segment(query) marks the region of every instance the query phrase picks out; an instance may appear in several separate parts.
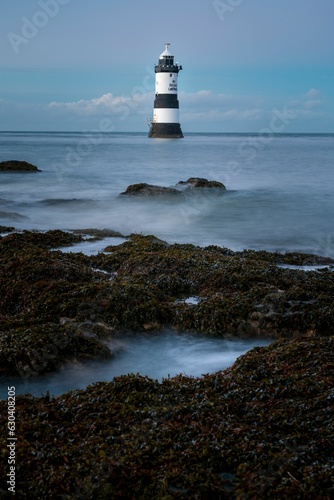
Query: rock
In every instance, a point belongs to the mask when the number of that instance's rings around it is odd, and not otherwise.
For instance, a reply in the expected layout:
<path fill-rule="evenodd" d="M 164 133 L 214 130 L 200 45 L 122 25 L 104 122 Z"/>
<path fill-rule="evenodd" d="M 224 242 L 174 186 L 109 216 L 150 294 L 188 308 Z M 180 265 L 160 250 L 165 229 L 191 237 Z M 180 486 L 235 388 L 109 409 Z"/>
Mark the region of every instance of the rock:
<path fill-rule="evenodd" d="M 217 181 L 208 180 L 204 178 L 195 177 L 191 177 L 186 181 L 179 181 L 177 185 L 187 186 L 187 188 L 217 188 L 221 189 L 225 191 L 226 189 L 225 185 L 221 182 Z"/>
<path fill-rule="evenodd" d="M 15 228 L 11 226 L 0 226 L 0 234 L 7 233 L 9 233 L 15 231 Z"/>
<path fill-rule="evenodd" d="M 147 323 L 143 324 L 143 329 L 146 331 L 150 331 L 155 332 L 160 330 L 161 329 L 161 325 L 160 324 L 156 322 L 151 322 L 153 323 Z"/>
<path fill-rule="evenodd" d="M 125 191 L 121 193 L 122 195 L 139 196 L 158 196 L 165 195 L 169 196 L 171 195 L 180 197 L 180 198 L 187 194 L 187 195 L 195 190 L 197 194 L 204 191 L 206 194 L 209 190 L 213 193 L 222 192 L 226 191 L 226 187 L 220 181 L 211 181 L 204 178 L 192 177 L 185 181 L 179 181 L 175 187 L 166 187 L 148 184 L 146 183 L 141 183 L 129 185 Z"/>
<path fill-rule="evenodd" d="M 10 161 L 6 161 L 0 162 L 0 171 L 15 172 L 19 171 L 30 172 L 38 172 L 42 171 L 40 170 L 35 166 L 25 161 L 13 160 L 8 160 Z"/>
<path fill-rule="evenodd" d="M 93 337 L 100 339 L 110 338 L 114 332 L 114 328 L 108 325 L 104 322 L 97 322 L 89 321 L 77 322 L 75 318 L 68 318 L 64 317 L 59 319 L 59 324 L 65 328 L 65 330 L 75 332 L 75 334 L 84 336 L 88 338 Z"/>
<path fill-rule="evenodd" d="M 121 195 L 140 196 L 153 196 L 170 195 L 174 195 L 178 196 L 183 195 L 181 191 L 171 187 L 165 187 L 153 185 L 145 183 L 139 183 L 137 184 L 132 184 L 127 187 L 126 191 L 122 192 Z"/>

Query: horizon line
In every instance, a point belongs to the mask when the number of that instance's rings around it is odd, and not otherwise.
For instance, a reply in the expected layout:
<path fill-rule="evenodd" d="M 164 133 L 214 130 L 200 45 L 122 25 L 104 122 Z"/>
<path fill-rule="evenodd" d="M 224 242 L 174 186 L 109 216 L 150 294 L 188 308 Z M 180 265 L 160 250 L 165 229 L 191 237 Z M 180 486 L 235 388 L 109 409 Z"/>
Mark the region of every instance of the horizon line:
<path fill-rule="evenodd" d="M 100 134 L 108 135 L 117 134 L 137 134 L 148 135 L 147 132 L 141 131 L 117 131 L 105 132 L 94 130 L 88 131 L 90 130 L 79 131 L 81 130 L 0 130 L 0 133 L 46 133 L 50 134 L 55 133 L 63 133 L 68 134 L 72 133 L 77 134 L 87 134 L 85 135 Z M 205 131 L 197 132 L 191 131 L 193 132 L 184 132 L 188 135 L 203 134 L 213 134 L 236 135 L 260 135 L 262 134 L 258 131 L 239 132 L 235 131 L 224 132 L 220 131 Z M 279 133 L 272 132 L 273 136 L 303 135 L 334 135 L 334 131 L 332 132 L 277 132 Z"/>

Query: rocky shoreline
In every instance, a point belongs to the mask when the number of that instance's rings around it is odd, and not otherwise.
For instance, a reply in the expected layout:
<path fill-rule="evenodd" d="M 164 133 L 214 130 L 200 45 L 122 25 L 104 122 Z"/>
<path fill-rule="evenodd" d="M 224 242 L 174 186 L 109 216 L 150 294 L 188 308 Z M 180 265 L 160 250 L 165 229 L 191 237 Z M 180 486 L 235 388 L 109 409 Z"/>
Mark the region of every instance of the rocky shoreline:
<path fill-rule="evenodd" d="M 2 376 L 30 376 L 56 370 L 63 363 L 73 358 L 88 359 L 112 355 L 103 343 L 104 338 L 124 332 L 157 331 L 167 327 L 179 331 L 192 331 L 222 337 L 264 337 L 279 338 L 331 336 L 334 318 L 332 299 L 334 292 L 333 271 L 327 267 L 311 272 L 280 267 L 279 264 L 302 265 L 319 264 L 333 266 L 333 260 L 319 256 L 293 253 L 283 254 L 245 250 L 241 253 L 214 246 L 204 248 L 186 244 L 169 244 L 154 237 L 133 234 L 121 245 L 107 247 L 104 252 L 91 256 L 71 252 L 64 253 L 54 248 L 82 242 L 85 237 L 77 232 L 48 231 L 44 233 L 25 231 L 21 233 L 13 231 L 0 239 L 1 263 L 0 277 L 1 307 L 1 344 L 0 363 Z M 97 232 L 93 238 L 102 238 L 106 232 Z"/>
<path fill-rule="evenodd" d="M 0 378 L 5 383 L 14 384 L 15 377 L 30 378 L 57 370 L 67 361 L 105 358 L 114 355 L 103 341 L 123 332 L 158 332 L 167 326 L 178 331 L 193 331 L 221 337 L 272 337 L 279 340 L 268 347 L 254 349 L 238 359 L 231 369 L 197 379 L 180 376 L 160 383 L 140 376 L 117 377 L 113 382 L 99 384 L 55 398 L 17 397 L 17 427 L 21 442 L 18 451 L 18 486 L 21 498 L 277 498 L 330 498 L 333 494 L 333 355 L 334 285 L 333 260 L 324 257 L 295 253 L 275 253 L 246 250 L 238 253 L 215 245 L 204 248 L 187 244 L 170 244 L 155 237 L 133 234 L 122 245 L 107 247 L 103 253 L 91 256 L 80 253 L 66 253 L 54 249 L 84 241 L 85 231 L 16 232 L 13 227 L 1 227 L 0 308 Z M 323 265 L 328 267 L 308 272 L 281 266 Z M 120 233 L 90 231 L 92 239 Z M 1 401 L 0 414 L 5 422 L 7 402 Z M 1 478 L 6 476 L 6 460 L 1 460 Z M 2 433 L 0 440 L 4 451 L 6 436 Z M 0 489 L 7 491 L 5 480 L 1 480 Z"/>

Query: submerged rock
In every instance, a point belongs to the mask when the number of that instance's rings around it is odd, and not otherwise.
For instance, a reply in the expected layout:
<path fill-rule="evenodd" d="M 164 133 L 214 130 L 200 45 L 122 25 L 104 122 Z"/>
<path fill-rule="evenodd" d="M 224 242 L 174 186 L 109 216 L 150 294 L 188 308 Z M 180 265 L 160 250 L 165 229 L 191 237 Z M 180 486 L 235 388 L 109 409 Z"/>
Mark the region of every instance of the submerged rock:
<path fill-rule="evenodd" d="M 42 171 L 40 170 L 35 166 L 25 161 L 13 160 L 8 160 L 10 161 L 6 161 L 0 162 L 0 171 L 14 172 L 18 171 L 25 172 L 38 172 Z"/>

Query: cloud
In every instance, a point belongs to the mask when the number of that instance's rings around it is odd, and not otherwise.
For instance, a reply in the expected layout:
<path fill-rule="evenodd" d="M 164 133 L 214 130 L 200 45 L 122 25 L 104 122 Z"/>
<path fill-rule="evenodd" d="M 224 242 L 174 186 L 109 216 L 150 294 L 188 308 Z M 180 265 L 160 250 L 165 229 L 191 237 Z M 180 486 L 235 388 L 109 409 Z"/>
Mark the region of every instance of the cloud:
<path fill-rule="evenodd" d="M 235 95 L 231 94 L 215 94 L 210 90 L 201 90 L 194 93 L 181 92 L 179 98 L 181 103 L 182 115 L 182 121 L 190 123 L 193 122 L 213 122 L 226 123 L 227 121 L 240 122 L 260 120 L 264 116 L 263 99 L 259 97 L 255 98 Z"/>
<path fill-rule="evenodd" d="M 234 95 L 221 94 L 216 94 L 207 89 L 202 89 L 196 92 L 180 92 L 179 97 L 182 122 L 190 124 L 196 123 L 200 126 L 205 126 L 210 123 L 212 124 L 216 123 L 220 129 L 221 123 L 234 122 L 252 122 L 259 120 L 265 116 L 264 109 L 256 105 L 262 100 L 251 97 L 246 97 Z M 47 108 L 55 110 L 61 110 L 72 115 L 77 115 L 91 117 L 107 115 L 123 120 L 130 116 L 136 115 L 148 117 L 152 116 L 154 96 L 154 92 L 147 92 L 142 94 L 138 93 L 134 93 L 130 96 L 119 96 L 108 93 L 101 96 L 88 100 L 80 100 L 73 102 L 50 102 Z"/>
<path fill-rule="evenodd" d="M 243 109 L 239 109 L 233 108 L 231 109 L 207 109 L 203 111 L 190 111 L 182 113 L 182 121 L 187 122 L 192 122 L 196 121 L 199 123 L 202 121 L 210 121 L 215 122 L 220 121 L 220 122 L 229 120 L 230 121 L 254 121 L 263 118 L 264 112 L 261 108 Z"/>
<path fill-rule="evenodd" d="M 122 114 L 126 106 L 131 110 L 135 110 L 140 114 L 144 108 L 150 107 L 153 110 L 154 92 L 139 93 L 134 93 L 130 96 L 117 96 L 110 93 L 88 100 L 80 100 L 72 102 L 52 102 L 47 105 L 51 109 L 61 109 L 78 114 L 94 116 L 103 114 L 118 113 Z M 183 109 L 188 109 L 190 108 L 203 110 L 203 108 L 210 110 L 220 109 L 224 107 L 225 111 L 236 115 L 236 110 L 228 108 L 237 108 L 238 111 L 245 112 L 245 108 L 258 104 L 257 100 L 253 98 L 246 98 L 234 95 L 219 94 L 215 94 L 210 90 L 204 89 L 196 92 L 187 92 L 183 91 L 179 93 L 179 100 Z M 258 113 L 258 108 L 250 110 L 251 114 Z"/>
<path fill-rule="evenodd" d="M 322 105 L 322 101 L 318 99 L 319 100 L 309 100 L 303 103 L 304 107 L 304 108 L 308 109 L 312 109 L 321 105 Z"/>
<path fill-rule="evenodd" d="M 233 106 L 237 105 L 242 107 L 252 105 L 258 105 L 264 101 L 261 97 L 234 95 L 236 94 L 226 94 L 222 93 L 216 94 L 209 90 L 200 90 L 196 92 L 191 92 L 181 91 L 179 94 L 179 100 L 182 101 L 182 104 L 193 104 L 197 107 L 202 105 L 225 106 Z"/>
<path fill-rule="evenodd" d="M 320 93 L 317 89 L 313 88 L 311 89 L 306 93 L 306 97 L 312 99 L 313 99 L 319 95 Z"/>
<path fill-rule="evenodd" d="M 279 99 L 275 96 L 260 96 L 216 93 L 209 89 L 201 89 L 195 92 L 180 91 L 179 95 L 181 124 L 190 131 L 219 131 L 223 130 L 244 131 L 255 131 L 267 126 L 271 119 L 274 109 L 282 110 L 286 109 L 293 118 L 293 127 L 305 130 L 304 121 L 311 125 L 312 121 L 317 125 L 320 119 L 326 118 L 331 119 L 325 106 L 325 95 L 323 100 L 320 92 L 313 87 L 307 92 L 292 96 L 286 100 Z M 96 126 L 96 122 L 105 117 L 111 119 L 116 129 L 128 131 L 141 130 L 145 129 L 147 118 L 152 117 L 153 111 L 154 93 L 150 90 L 145 91 L 143 87 L 134 87 L 133 91 L 127 95 L 116 95 L 112 93 L 108 93 L 89 99 L 83 99 L 65 102 L 55 101 L 43 104 L 17 102 L 13 102 L 0 98 L 1 121 L 0 126 L 4 129 L 48 129 L 61 130 L 65 127 L 70 130 L 77 130 Z"/>
<path fill-rule="evenodd" d="M 47 105 L 51 109 L 63 109 L 76 114 L 90 116 L 97 116 L 114 114 L 118 114 L 122 116 L 128 115 L 130 111 L 137 111 L 145 104 L 148 99 L 149 94 L 151 97 L 151 103 L 153 102 L 151 93 L 138 93 L 133 94 L 132 96 L 115 96 L 111 93 L 108 93 L 96 98 L 89 100 L 82 100 L 71 102 L 52 102 Z"/>

